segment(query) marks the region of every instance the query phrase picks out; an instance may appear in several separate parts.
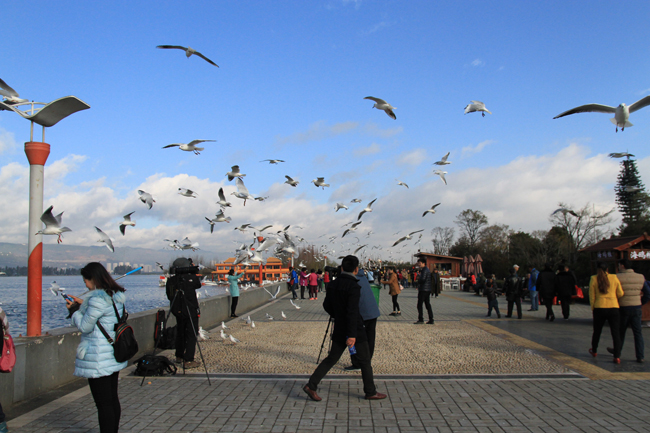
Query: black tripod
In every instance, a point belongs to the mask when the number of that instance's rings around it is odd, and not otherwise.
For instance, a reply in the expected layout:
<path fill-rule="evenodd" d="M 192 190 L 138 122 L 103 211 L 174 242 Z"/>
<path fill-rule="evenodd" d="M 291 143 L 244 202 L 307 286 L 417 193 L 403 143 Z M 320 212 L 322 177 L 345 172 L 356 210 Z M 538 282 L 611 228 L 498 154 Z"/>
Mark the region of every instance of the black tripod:
<path fill-rule="evenodd" d="M 184 302 L 186 310 L 188 314 L 189 321 L 192 327 L 194 334 L 197 338 L 196 342 L 204 368 L 209 385 L 211 385 L 209 376 L 200 345 L 198 339 L 198 333 L 196 329 L 192 320 L 190 311 L 188 306 L 186 302 Z M 172 311 L 172 307 L 174 304 L 179 293 L 184 297 L 184 289 L 177 289 L 171 302 L 169 310 L 167 314 L 163 323 L 163 328 L 166 328 L 166 324 Z M 162 336 L 162 332 L 160 332 L 156 340 L 154 348 L 150 356 L 154 356 L 159 344 L 160 339 Z M 142 386 L 146 378 L 146 373 L 142 380 L 141 385 Z M 183 362 L 183 374 L 185 374 L 185 366 Z"/>
<path fill-rule="evenodd" d="M 334 319 L 330 316 L 326 330 L 320 349 L 317 361 L 317 364 L 319 364 L 321 354 L 330 328 L 330 326 L 334 321 Z M 332 326 L 332 330 L 330 334 L 330 348 L 331 346 L 331 341 L 334 329 Z"/>

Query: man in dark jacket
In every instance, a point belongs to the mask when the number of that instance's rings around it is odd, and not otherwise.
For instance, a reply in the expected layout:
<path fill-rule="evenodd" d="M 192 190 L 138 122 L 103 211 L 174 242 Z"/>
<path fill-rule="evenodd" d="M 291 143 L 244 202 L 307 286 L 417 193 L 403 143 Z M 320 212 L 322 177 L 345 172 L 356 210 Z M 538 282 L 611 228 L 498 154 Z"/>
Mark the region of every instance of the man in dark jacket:
<path fill-rule="evenodd" d="M 513 304 L 516 303 L 517 309 L 518 319 L 522 318 L 521 298 L 522 292 L 522 280 L 516 273 L 515 267 L 513 266 L 510 271 L 510 275 L 504 279 L 504 289 L 507 301 L 507 314 L 505 317 L 512 318 Z"/>
<path fill-rule="evenodd" d="M 538 274 L 536 284 L 537 293 L 539 293 L 546 308 L 546 320 L 553 322 L 555 318 L 552 307 L 554 298 L 557 294 L 556 284 L 556 275 L 552 270 L 551 265 L 547 263 L 544 267 L 543 271 Z"/>
<path fill-rule="evenodd" d="M 417 305 L 418 317 L 418 321 L 414 322 L 416 324 L 424 324 L 423 308 L 423 304 L 425 305 L 428 313 L 429 320 L 426 324 L 434 324 L 434 318 L 432 308 L 430 302 L 430 298 L 432 290 L 432 277 L 431 273 L 426 265 L 426 259 L 421 257 L 416 264 L 420 269 L 417 280 L 418 288 L 418 301 Z"/>
<path fill-rule="evenodd" d="M 319 365 L 309 379 L 308 384 L 303 387 L 303 391 L 314 401 L 322 401 L 316 392 L 320 382 L 331 368 L 336 364 L 347 347 L 356 349 L 356 359 L 361 371 L 366 400 L 378 400 L 386 398 L 385 394 L 377 393 L 374 381 L 368 343 L 363 319 L 359 311 L 360 293 L 361 288 L 356 277 L 359 262 L 357 257 L 349 255 L 342 260 L 341 273 L 336 280 L 330 283 L 323 306 L 326 311 L 334 321 L 334 329 L 332 335 L 331 349 L 328 355 Z"/>
<path fill-rule="evenodd" d="M 360 293 L 359 310 L 364 322 L 364 328 L 368 343 L 370 359 L 371 361 L 374 354 L 376 335 L 376 329 L 377 319 L 380 315 L 380 311 L 374 295 L 370 286 L 367 272 L 363 270 L 359 270 L 356 277 L 360 286 Z M 359 371 L 360 367 L 357 361 L 357 355 L 351 355 L 351 359 L 352 365 L 344 368 L 347 371 Z"/>
<path fill-rule="evenodd" d="M 568 321 L 570 313 L 570 305 L 572 297 L 576 292 L 575 288 L 577 283 L 575 275 L 572 273 L 567 265 L 563 264 L 559 266 L 555 282 L 559 302 L 560 301 L 564 319 Z"/>
<path fill-rule="evenodd" d="M 177 363 L 184 363 L 184 368 L 195 368 L 201 365 L 194 360 L 199 322 L 199 308 L 196 290 L 201 288 L 200 278 L 196 274 L 198 268 L 193 265 L 191 259 L 179 258 L 173 262 L 171 273 L 175 273 L 166 281 L 166 289 L 170 302 L 170 309 L 176 318 L 177 326 L 175 353 Z"/>
<path fill-rule="evenodd" d="M 432 293 L 431 291 L 432 296 L 438 297 L 438 296 L 441 292 L 442 288 L 442 284 L 440 274 L 437 268 L 434 268 L 434 270 L 432 274 L 432 284 L 433 288 Z"/>

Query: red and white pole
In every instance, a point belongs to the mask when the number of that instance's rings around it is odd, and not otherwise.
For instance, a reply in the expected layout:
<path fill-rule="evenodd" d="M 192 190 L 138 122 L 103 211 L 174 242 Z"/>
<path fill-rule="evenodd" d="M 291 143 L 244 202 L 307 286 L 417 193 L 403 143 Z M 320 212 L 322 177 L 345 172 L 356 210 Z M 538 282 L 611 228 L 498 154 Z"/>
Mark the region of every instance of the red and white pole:
<path fill-rule="evenodd" d="M 36 234 L 42 227 L 41 216 L 43 212 L 43 197 L 44 167 L 50 152 L 50 145 L 42 142 L 26 142 L 25 151 L 30 164 L 29 215 L 28 250 L 27 306 L 27 336 L 41 336 L 42 300 L 42 261 L 43 255 L 42 234 Z"/>

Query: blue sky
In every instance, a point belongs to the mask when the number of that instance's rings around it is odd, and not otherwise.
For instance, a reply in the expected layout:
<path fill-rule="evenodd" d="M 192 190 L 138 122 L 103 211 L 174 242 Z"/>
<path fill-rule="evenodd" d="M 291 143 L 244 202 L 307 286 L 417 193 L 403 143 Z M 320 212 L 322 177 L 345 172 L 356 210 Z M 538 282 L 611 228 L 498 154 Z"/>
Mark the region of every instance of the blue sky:
<path fill-rule="evenodd" d="M 650 131 L 650 107 L 631 115 L 634 126 L 616 134 L 606 114 L 580 114 L 553 120 L 554 115 L 585 103 L 630 104 L 650 93 L 650 60 L 645 39 L 638 37 L 650 10 L 648 2 L 629 2 L 617 9 L 609 2 L 466 2 L 458 3 L 326 0 L 267 2 L 16 2 L 3 4 L 4 38 L 2 78 L 28 100 L 47 101 L 73 94 L 92 106 L 45 131 L 52 150 L 46 169 L 46 201 L 65 213 L 64 223 L 73 229 L 64 240 L 74 244 L 93 244 L 93 225 L 104 227 L 119 245 L 163 247 L 160 237 L 197 239 L 206 250 L 228 252 L 231 240 L 242 239 L 231 227 L 243 223 L 300 224 L 312 239 L 324 232 L 334 234 L 361 209 L 333 212 L 335 202 L 360 197 L 364 204 L 377 197 L 374 212 L 363 219 L 375 233 L 369 242 L 390 246 L 395 231 L 453 225 L 454 216 L 467 207 L 484 211 L 492 222 L 526 230 L 549 229 L 548 215 L 561 200 L 580 208 L 589 201 L 604 210 L 613 207 L 617 162 L 604 157 L 609 152 L 627 150 L 636 154 L 643 179 L 650 170 L 645 143 Z M 6 197 L 4 214 L 10 213 L 0 241 L 26 242 L 27 164 L 21 144 L 29 139 L 29 123 L 10 112 L 0 112 L 0 193 Z M 223 176 L 233 164 L 240 164 L 251 193 L 270 197 L 266 202 L 245 205 L 231 195 L 233 223 L 210 234 L 204 216 L 215 215 L 218 188 L 223 185 L 227 194 L 236 189 Z M 195 139 L 214 139 L 199 156 L 162 146 Z M 190 45 L 220 65 L 220 69 L 180 51 L 155 49 L 158 44 Z M 432 174 L 432 163 L 450 150 L 452 165 L 446 166 L 448 187 Z M 135 209 L 138 226 L 123 238 L 116 229 L 121 216 Z M 381 97 L 396 107 L 397 121 L 375 109 L 365 96 Z M 150 212 L 137 200 L 136 189 L 152 190 L 158 202 Z M 493 115 L 462 114 L 470 100 L 483 100 Z M 197 190 L 199 199 L 187 199 L 174 194 L 179 186 Z M 323 175 L 333 186 L 323 191 L 308 182 Z M 423 219 L 420 214 L 436 202 L 442 203 L 437 214 Z M 285 174 L 302 182 L 295 189 L 283 184 Z M 276 157 L 287 161 L 275 167 L 258 161 Z M 410 185 L 409 191 L 395 183 L 397 178 Z"/>

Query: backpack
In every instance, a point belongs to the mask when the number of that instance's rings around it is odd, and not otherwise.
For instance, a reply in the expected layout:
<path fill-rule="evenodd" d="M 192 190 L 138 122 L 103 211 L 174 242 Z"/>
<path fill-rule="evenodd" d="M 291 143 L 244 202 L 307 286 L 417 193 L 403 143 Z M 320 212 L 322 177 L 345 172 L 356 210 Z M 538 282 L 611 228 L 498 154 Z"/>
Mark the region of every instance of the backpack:
<path fill-rule="evenodd" d="M 16 361 L 15 347 L 12 338 L 10 334 L 3 332 L 5 331 L 1 321 L 0 322 L 0 330 L 2 331 L 0 334 L 0 373 L 10 373 L 15 365 Z"/>
<path fill-rule="evenodd" d="M 154 376 L 175 375 L 177 371 L 177 367 L 165 356 L 145 355 L 144 356 L 135 361 L 136 369 L 133 375 L 142 376 Z"/>
<path fill-rule="evenodd" d="M 177 325 L 172 327 L 166 327 L 162 332 L 162 337 L 158 340 L 158 344 L 157 348 L 165 350 L 170 349 L 175 349 L 175 344 L 177 332 Z"/>
<path fill-rule="evenodd" d="M 123 362 L 127 361 L 135 355 L 139 350 L 137 342 L 135 338 L 134 332 L 132 327 L 126 323 L 128 316 L 126 309 L 124 308 L 122 317 L 120 317 L 114 302 L 113 301 L 113 306 L 115 314 L 119 322 L 114 326 L 115 336 L 113 340 L 98 321 L 97 325 L 99 329 L 113 347 L 115 358 L 117 362 Z"/>

